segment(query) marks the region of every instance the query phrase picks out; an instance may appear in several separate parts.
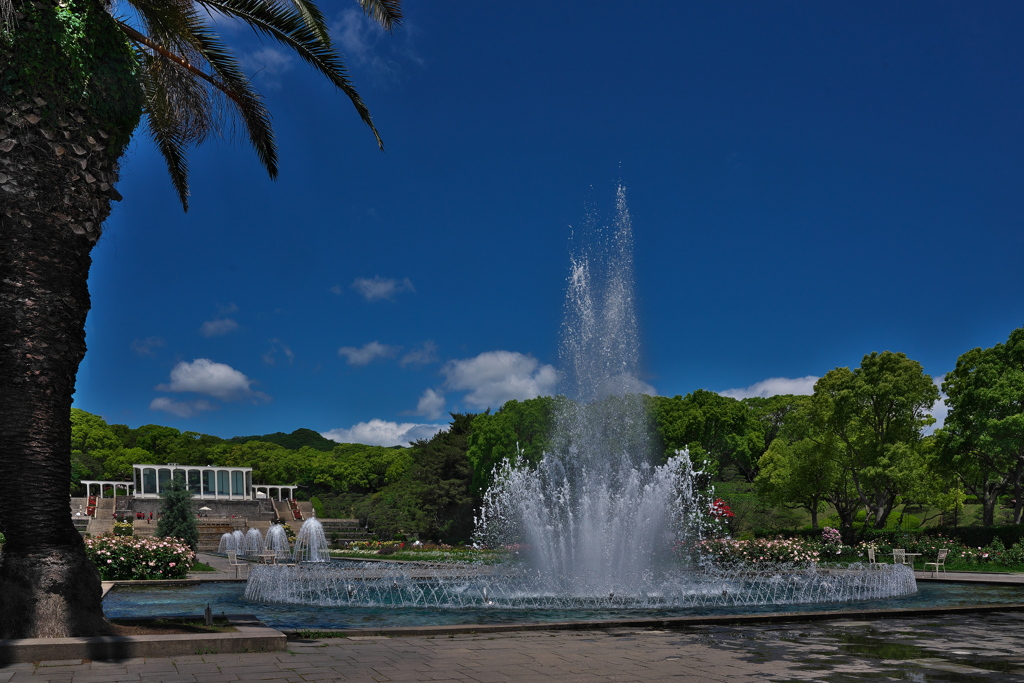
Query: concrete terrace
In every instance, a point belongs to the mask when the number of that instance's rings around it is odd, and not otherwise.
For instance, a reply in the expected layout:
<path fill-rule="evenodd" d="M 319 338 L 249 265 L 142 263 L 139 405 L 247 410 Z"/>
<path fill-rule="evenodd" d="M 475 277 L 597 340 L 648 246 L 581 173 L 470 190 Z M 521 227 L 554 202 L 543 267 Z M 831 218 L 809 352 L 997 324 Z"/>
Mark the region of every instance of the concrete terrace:
<path fill-rule="evenodd" d="M 195 653 L 158 657 L 133 657 L 100 661 L 78 658 L 0 665 L 0 683 L 28 681 L 85 683 L 98 681 L 207 682 L 232 681 L 465 681 L 469 682 L 594 681 L 851 681 L 867 679 L 930 681 L 1024 681 L 1024 610 L 1024 606 L 1008 607 L 1003 611 L 910 614 L 893 618 L 873 618 L 866 614 L 818 616 L 815 621 L 766 622 L 751 619 L 738 623 L 676 623 L 670 628 L 621 625 L 601 629 L 585 626 L 572 630 L 517 630 L 505 632 L 450 633 L 437 629 L 406 636 L 364 635 L 353 631 L 341 638 L 290 639 L 283 651 L 204 655 L 197 639 Z M 945 579 L 1024 584 L 1024 575 L 949 574 Z M 218 568 L 218 573 L 196 575 L 204 580 L 234 580 L 234 571 L 223 558 L 205 555 L 200 560 Z M 920 581 L 932 580 L 927 574 L 916 572 Z"/>

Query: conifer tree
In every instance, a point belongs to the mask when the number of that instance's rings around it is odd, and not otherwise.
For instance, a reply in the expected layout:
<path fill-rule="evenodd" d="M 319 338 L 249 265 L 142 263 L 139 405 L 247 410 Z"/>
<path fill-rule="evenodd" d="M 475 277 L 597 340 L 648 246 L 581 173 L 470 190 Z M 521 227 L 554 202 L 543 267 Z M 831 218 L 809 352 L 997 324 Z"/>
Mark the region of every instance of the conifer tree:
<path fill-rule="evenodd" d="M 190 545 L 193 550 L 197 550 L 198 542 L 198 526 L 196 518 L 192 510 L 192 492 L 187 489 L 179 477 L 174 477 L 161 496 L 163 500 L 155 536 L 166 538 L 176 538 Z"/>

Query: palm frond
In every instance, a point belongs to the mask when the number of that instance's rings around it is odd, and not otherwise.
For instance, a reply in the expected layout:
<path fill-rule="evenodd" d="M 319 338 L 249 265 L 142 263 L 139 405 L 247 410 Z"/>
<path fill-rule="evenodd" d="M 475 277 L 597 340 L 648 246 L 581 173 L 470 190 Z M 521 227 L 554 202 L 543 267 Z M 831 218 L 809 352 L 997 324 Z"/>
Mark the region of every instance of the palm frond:
<path fill-rule="evenodd" d="M 243 122 L 251 144 L 271 178 L 276 178 L 278 173 L 276 143 L 270 120 L 270 116 L 260 96 L 227 48 L 212 31 L 202 27 L 193 31 L 192 37 L 197 47 L 216 75 L 234 95 L 231 100 Z"/>
<path fill-rule="evenodd" d="M 318 36 L 321 41 L 328 43 L 330 42 L 329 34 L 324 17 L 318 6 L 313 2 L 306 0 L 291 0 L 295 10 L 303 19 L 306 23 Z"/>
<path fill-rule="evenodd" d="M 239 18 L 258 31 L 272 37 L 292 49 L 305 61 L 327 78 L 348 97 L 364 122 L 371 128 L 380 148 L 384 148 L 382 140 L 373 122 L 368 108 L 348 79 L 347 71 L 341 58 L 330 42 L 321 41 L 313 30 L 295 13 L 261 0 L 196 0 L 197 3 L 228 16 Z"/>
<path fill-rule="evenodd" d="M 181 117 L 182 110 L 175 106 L 175 99 L 166 86 L 167 80 L 160 77 L 159 72 L 167 69 L 166 61 L 142 50 L 137 50 L 136 53 L 145 74 L 141 81 L 146 100 L 145 115 L 147 130 L 157 145 L 165 161 L 173 185 L 185 211 L 188 211 L 188 165 L 184 151 L 189 133 L 189 126 Z"/>
<path fill-rule="evenodd" d="M 288 47 L 346 95 L 383 150 L 383 142 L 360 95 L 351 84 L 343 60 L 331 42 L 325 19 L 315 0 L 123 0 L 135 11 L 136 27 L 127 20 L 118 20 L 123 31 L 135 45 L 140 68 L 139 75 L 146 98 L 146 127 L 163 154 L 175 188 L 186 211 L 188 206 L 188 169 L 185 152 L 188 145 L 201 143 L 213 131 L 219 131 L 224 118 L 214 105 L 219 102 L 227 105 L 226 110 L 238 117 L 253 148 L 272 179 L 278 175 L 277 149 L 269 114 L 261 98 L 231 52 L 199 9 L 239 19 L 259 34 L 269 36 Z M 401 22 L 400 0 L 358 0 L 365 13 L 389 30 Z"/>
<path fill-rule="evenodd" d="M 259 94 L 253 87 L 228 48 L 204 21 L 191 2 L 167 3 L 160 0 L 130 0 L 150 34 L 141 38 L 127 30 L 130 37 L 144 44 L 161 57 L 207 82 L 227 98 L 232 109 L 240 118 L 249 141 L 270 176 L 275 179 L 278 173 L 276 142 L 270 123 L 270 117 Z"/>
<path fill-rule="evenodd" d="M 390 31 L 393 27 L 401 24 L 402 17 L 400 0 L 358 0 L 365 14 L 375 20 L 384 28 Z"/>

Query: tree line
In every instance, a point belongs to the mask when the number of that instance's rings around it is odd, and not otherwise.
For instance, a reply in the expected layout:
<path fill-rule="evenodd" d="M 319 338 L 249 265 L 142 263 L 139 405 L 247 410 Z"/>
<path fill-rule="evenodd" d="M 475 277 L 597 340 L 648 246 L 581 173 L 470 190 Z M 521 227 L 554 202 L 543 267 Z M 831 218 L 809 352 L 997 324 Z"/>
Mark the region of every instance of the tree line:
<path fill-rule="evenodd" d="M 941 385 L 949 412 L 942 427 L 932 430 L 939 388 L 918 362 L 891 351 L 867 354 L 856 368 L 835 368 L 817 381 L 813 394 L 737 399 L 704 390 L 673 397 L 647 396 L 650 437 L 661 463 L 680 449 L 688 449 L 703 477 L 737 512 L 735 523 L 749 530 L 783 529 L 798 522 L 791 510 L 803 510 L 816 528 L 824 512 L 845 530 L 859 523 L 880 529 L 900 518 L 906 509 L 931 509 L 948 524 L 970 498 L 982 506 L 982 524 L 993 525 L 1000 497 L 1012 496 L 1013 523 L 1021 523 L 1024 479 L 1024 329 L 1017 329 L 1004 344 L 965 352 Z M 454 543 L 470 540 L 474 515 L 496 465 L 514 455 L 525 467 L 536 463 L 551 446 L 552 429 L 564 396 L 509 401 L 494 412 L 454 414 L 447 430 L 403 448 L 334 443 L 309 430 L 227 439 L 155 425 L 130 429 L 77 409 L 72 411 L 73 490 L 82 479 L 128 479 L 134 462 L 251 466 L 255 483 L 297 484 L 303 497 L 314 497 L 324 517 L 360 517 L 382 538 L 404 535 Z"/>

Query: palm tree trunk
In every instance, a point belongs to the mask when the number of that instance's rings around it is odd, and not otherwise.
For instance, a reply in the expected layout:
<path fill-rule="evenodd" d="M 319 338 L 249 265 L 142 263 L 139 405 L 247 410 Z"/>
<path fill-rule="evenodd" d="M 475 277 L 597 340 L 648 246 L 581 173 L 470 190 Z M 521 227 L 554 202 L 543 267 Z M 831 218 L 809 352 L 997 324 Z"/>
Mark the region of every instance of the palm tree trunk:
<path fill-rule="evenodd" d="M 87 285 L 92 248 L 110 208 L 109 188 L 116 175 L 116 163 L 96 140 L 99 132 L 79 114 L 69 112 L 62 129 L 45 129 L 32 113 L 36 103 L 22 101 L 8 108 L 8 128 L 1 137 L 15 143 L 0 159 L 0 290 L 0 483 L 0 529 L 7 539 L 0 561 L 0 638 L 53 637 L 102 634 L 110 630 L 102 612 L 99 574 L 86 555 L 82 539 L 72 524 L 70 508 L 70 410 L 77 370 L 86 350 L 84 326 L 90 303 Z M 64 153 L 57 154 L 49 139 L 59 139 Z"/>
<path fill-rule="evenodd" d="M 68 3 L 57 0 L 13 0 L 14 21 L 0 39 L 0 137 L 0 483 L 0 529 L 7 539 L 0 561 L 0 638 L 84 636 L 110 631 L 102 610 L 99 573 L 86 556 L 84 543 L 72 524 L 70 506 L 70 410 L 77 370 L 86 350 L 84 326 L 90 303 L 87 285 L 92 250 L 116 193 L 117 162 L 139 120 L 142 102 L 131 51 L 101 0 Z"/>

